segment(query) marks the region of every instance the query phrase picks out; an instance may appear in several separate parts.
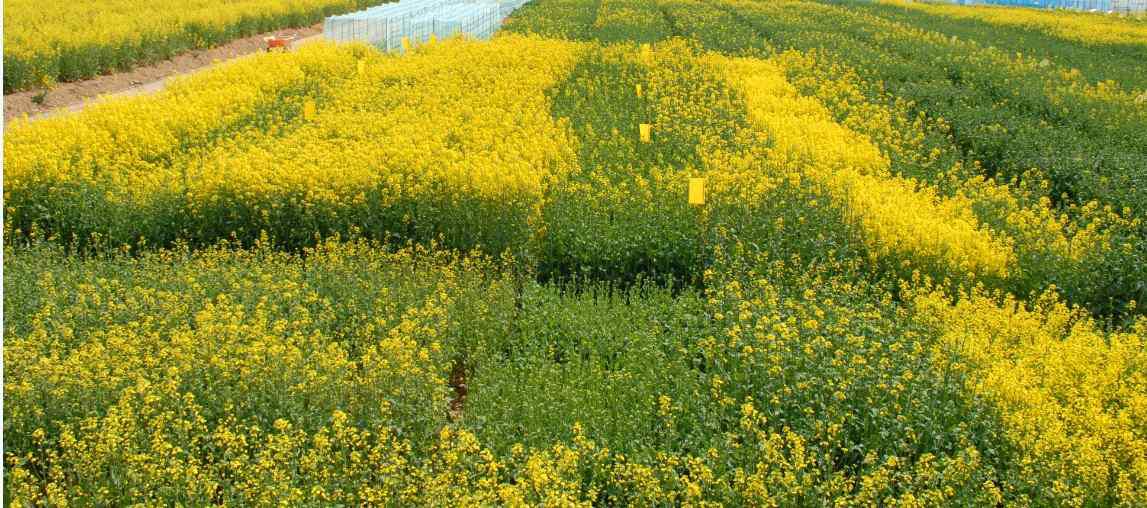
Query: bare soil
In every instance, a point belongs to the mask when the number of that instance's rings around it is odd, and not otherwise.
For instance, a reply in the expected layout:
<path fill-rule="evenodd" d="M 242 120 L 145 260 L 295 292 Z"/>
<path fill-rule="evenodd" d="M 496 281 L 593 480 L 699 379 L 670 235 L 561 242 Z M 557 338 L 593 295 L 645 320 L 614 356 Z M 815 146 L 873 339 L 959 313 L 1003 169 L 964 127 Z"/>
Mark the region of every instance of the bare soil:
<path fill-rule="evenodd" d="M 38 90 L 17 92 L 4 96 L 4 120 L 8 120 L 26 115 L 34 119 L 68 111 L 78 111 L 91 99 L 107 95 L 124 96 L 145 94 L 162 90 L 166 79 L 174 76 L 186 74 L 211 66 L 219 62 L 266 50 L 267 44 L 263 38 L 275 35 L 297 35 L 291 46 L 314 40 L 321 32 L 322 23 L 306 27 L 288 28 L 235 40 L 221 46 L 185 53 L 169 60 L 135 68 L 129 71 L 96 77 L 88 80 L 58 84 L 44 95 L 43 103 L 37 104 L 34 98 L 45 92 Z"/>
<path fill-rule="evenodd" d="M 460 362 L 456 362 L 452 368 L 449 381 L 449 385 L 454 393 L 450 400 L 448 413 L 451 421 L 457 421 L 462 417 L 468 392 L 467 377 L 467 371 L 464 365 Z"/>

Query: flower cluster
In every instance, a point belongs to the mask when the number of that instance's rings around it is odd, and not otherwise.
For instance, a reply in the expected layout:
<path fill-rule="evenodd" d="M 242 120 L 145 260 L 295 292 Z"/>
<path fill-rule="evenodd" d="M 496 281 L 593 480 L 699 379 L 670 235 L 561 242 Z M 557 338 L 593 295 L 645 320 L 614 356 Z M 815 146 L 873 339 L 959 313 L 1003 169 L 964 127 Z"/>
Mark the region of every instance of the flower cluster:
<path fill-rule="evenodd" d="M 1062 304 L 1051 292 L 1032 305 L 976 291 L 954 302 L 939 294 L 920 290 L 912 299 L 919 321 L 937 329 L 946 348 L 963 360 L 951 368 L 969 371 L 968 389 L 993 401 L 999 408 L 1004 430 L 1021 452 L 1018 479 L 1032 487 L 1034 505 L 1082 506 L 1106 502 L 1133 507 L 1147 501 L 1147 441 L 1142 432 L 1147 416 L 1147 354 L 1143 348 L 1147 333 L 1147 319 L 1127 330 L 1108 333 L 1085 313 Z"/>

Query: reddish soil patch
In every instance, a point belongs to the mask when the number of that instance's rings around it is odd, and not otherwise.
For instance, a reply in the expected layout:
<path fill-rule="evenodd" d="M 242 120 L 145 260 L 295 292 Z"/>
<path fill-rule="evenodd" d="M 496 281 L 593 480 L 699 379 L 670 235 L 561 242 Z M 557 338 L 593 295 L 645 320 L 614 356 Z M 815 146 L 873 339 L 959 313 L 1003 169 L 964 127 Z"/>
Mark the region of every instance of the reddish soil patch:
<path fill-rule="evenodd" d="M 456 362 L 453 367 L 450 375 L 449 386 L 453 389 L 454 395 L 449 402 L 449 416 L 452 421 L 456 421 L 461 418 L 464 408 L 468 392 L 466 368 L 460 362 Z"/>
<path fill-rule="evenodd" d="M 163 88 L 163 80 L 173 76 L 189 73 L 212 65 L 218 62 L 265 50 L 267 46 L 264 37 L 275 35 L 285 35 L 296 34 L 298 40 L 321 34 L 322 23 L 307 27 L 288 28 L 235 40 L 222 46 L 185 53 L 169 60 L 135 68 L 126 72 L 101 76 L 87 80 L 59 84 L 47 92 L 42 103 L 38 105 L 33 99 L 43 91 L 25 91 L 4 95 L 4 120 L 23 116 L 38 117 L 57 112 L 81 109 L 87 100 L 108 94 L 131 95 L 153 92 Z"/>

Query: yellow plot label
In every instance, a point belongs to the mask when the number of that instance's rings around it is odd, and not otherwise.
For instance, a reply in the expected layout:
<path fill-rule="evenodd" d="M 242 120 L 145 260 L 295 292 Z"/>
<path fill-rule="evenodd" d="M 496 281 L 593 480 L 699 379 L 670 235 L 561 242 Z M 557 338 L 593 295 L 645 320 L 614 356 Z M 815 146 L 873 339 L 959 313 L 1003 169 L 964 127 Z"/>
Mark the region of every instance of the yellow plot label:
<path fill-rule="evenodd" d="M 436 43 L 437 41 L 436 35 L 432 33 L 429 37 L 429 43 L 432 44 Z"/>
<path fill-rule="evenodd" d="M 643 96 L 643 92 L 642 85 L 640 84 L 636 84 L 636 95 L 639 99 Z"/>
<path fill-rule="evenodd" d="M 643 123 L 639 125 L 639 130 L 640 142 L 647 143 L 651 142 L 651 136 L 652 124 Z"/>
<path fill-rule="evenodd" d="M 309 121 L 314 120 L 317 114 L 317 110 L 316 105 L 314 101 L 308 98 L 304 104 L 303 111 L 303 115 L 304 119 Z"/>
<path fill-rule="evenodd" d="M 402 48 L 404 53 L 409 51 L 411 46 L 409 37 L 405 36 L 401 38 L 401 42 Z"/>
<path fill-rule="evenodd" d="M 705 202 L 705 178 L 690 178 L 688 188 L 688 204 L 693 205 L 703 205 Z"/>

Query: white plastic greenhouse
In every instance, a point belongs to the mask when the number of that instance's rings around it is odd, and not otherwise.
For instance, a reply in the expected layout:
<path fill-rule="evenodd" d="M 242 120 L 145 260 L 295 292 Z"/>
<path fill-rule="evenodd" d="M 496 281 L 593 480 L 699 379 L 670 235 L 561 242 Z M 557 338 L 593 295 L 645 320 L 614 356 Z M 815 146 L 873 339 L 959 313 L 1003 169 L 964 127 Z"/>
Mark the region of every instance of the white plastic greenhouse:
<path fill-rule="evenodd" d="M 324 37 L 336 41 L 362 41 L 371 43 L 387 51 L 402 51 L 404 38 L 412 44 L 427 42 L 432 34 L 439 38 L 460 35 L 478 39 L 488 39 L 496 32 L 505 18 L 529 0 L 402 0 L 360 11 L 328 18 L 324 22 Z"/>

